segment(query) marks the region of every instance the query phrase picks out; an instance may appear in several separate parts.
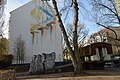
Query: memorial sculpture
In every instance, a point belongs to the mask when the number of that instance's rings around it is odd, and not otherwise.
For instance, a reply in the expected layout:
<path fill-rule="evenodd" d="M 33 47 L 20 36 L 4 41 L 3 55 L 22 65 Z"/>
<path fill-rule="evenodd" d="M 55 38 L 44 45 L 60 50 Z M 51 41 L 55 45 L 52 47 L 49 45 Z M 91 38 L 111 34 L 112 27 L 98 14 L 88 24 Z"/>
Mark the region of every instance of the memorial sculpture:
<path fill-rule="evenodd" d="M 43 53 L 41 54 L 43 55 L 37 54 L 39 55 L 33 55 L 32 60 L 30 66 L 29 73 L 35 74 L 36 73 L 41 73 L 47 70 L 54 69 L 55 65 L 55 54 L 57 53 L 53 52 L 49 54 Z"/>
<path fill-rule="evenodd" d="M 46 70 L 54 68 L 55 62 L 55 52 L 50 53 L 52 54 L 48 54 L 42 53 L 42 55 L 44 60 L 42 61 L 44 61 L 43 66 L 44 66 L 44 70 Z"/>
<path fill-rule="evenodd" d="M 35 62 L 36 58 L 37 55 L 33 55 L 32 60 L 30 66 L 29 72 L 32 73 L 36 72 Z"/>
<path fill-rule="evenodd" d="M 42 57 L 39 53 L 36 58 L 36 61 L 34 66 L 36 66 L 36 72 L 44 71 L 43 70 L 43 64 Z"/>

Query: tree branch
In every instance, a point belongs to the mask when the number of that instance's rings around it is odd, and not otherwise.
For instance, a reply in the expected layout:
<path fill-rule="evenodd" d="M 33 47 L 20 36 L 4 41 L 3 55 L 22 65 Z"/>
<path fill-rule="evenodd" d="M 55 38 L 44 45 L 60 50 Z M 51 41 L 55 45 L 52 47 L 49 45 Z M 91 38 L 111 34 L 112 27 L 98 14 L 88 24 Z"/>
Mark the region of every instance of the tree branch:
<path fill-rule="evenodd" d="M 103 25 L 99 23 L 96 23 L 101 26 L 102 26 L 107 29 L 112 30 L 110 31 L 114 32 L 114 33 L 116 37 L 117 40 L 117 33 L 112 29 Z"/>

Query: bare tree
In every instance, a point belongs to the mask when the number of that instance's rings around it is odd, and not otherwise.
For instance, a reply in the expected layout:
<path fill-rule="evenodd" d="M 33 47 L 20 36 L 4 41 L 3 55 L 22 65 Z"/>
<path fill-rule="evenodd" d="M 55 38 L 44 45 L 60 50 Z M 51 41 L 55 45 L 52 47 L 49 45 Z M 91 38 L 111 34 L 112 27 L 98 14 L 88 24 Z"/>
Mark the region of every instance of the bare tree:
<path fill-rule="evenodd" d="M 73 15 L 74 17 L 72 29 L 73 35 L 73 39 L 72 37 L 73 43 L 73 48 L 71 45 L 69 41 L 69 39 L 67 33 L 65 29 L 65 27 L 63 23 L 61 18 L 61 14 L 59 10 L 58 9 L 57 3 L 56 0 L 52 0 L 52 2 L 54 7 L 55 13 L 56 11 L 56 16 L 58 19 L 59 25 L 63 35 L 64 39 L 65 42 L 68 50 L 70 54 L 71 58 L 74 68 L 74 73 L 77 74 L 82 74 L 83 72 L 82 63 L 81 54 L 79 53 L 78 44 L 78 31 L 77 33 L 78 25 L 78 13 L 79 15 L 78 10 L 79 10 L 78 5 L 78 1 L 76 0 L 69 0 L 70 2 L 70 6 L 67 7 L 73 7 Z M 66 1 L 68 0 L 64 0 Z"/>
<path fill-rule="evenodd" d="M 77 33 L 78 35 L 78 41 L 79 49 L 85 45 L 84 41 L 86 38 L 88 34 L 88 30 L 86 29 L 85 25 L 79 22 L 78 25 Z M 66 29 L 68 37 L 71 47 L 72 46 L 73 48 L 73 34 L 72 30 L 73 26 L 70 22 L 68 25 L 67 23 L 67 31 Z M 69 62 L 71 58 L 70 59 L 70 55 L 67 49 L 65 42 L 64 41 L 64 46 L 63 44 L 64 49 L 63 53 L 64 55 L 65 62 Z"/>
<path fill-rule="evenodd" d="M 4 13 L 5 5 L 7 1 L 8 0 L 0 0 L 0 37 L 4 38 L 3 37 L 4 33 L 4 24 L 5 22 L 4 17 Z"/>
<path fill-rule="evenodd" d="M 24 63 L 25 55 L 25 44 L 24 39 L 23 41 L 21 34 L 16 40 L 13 50 L 14 50 L 14 53 L 16 57 L 15 57 L 17 65 L 18 64 Z"/>
<path fill-rule="evenodd" d="M 88 34 L 88 30 L 86 29 L 85 25 L 79 22 L 78 25 L 77 29 L 78 27 L 77 31 L 78 37 L 78 45 L 82 47 L 83 45 L 84 47 L 84 43 L 83 43 Z M 67 32 L 68 36 L 71 46 L 73 46 L 73 34 L 72 29 L 73 25 L 71 24 L 67 24 Z"/>
<path fill-rule="evenodd" d="M 97 25 L 101 26 L 110 30 L 115 34 L 115 39 L 116 37 L 115 42 L 117 45 L 118 43 L 118 39 L 117 41 L 118 37 L 116 31 L 108 27 L 113 26 L 117 25 L 120 26 L 120 13 L 119 8 L 120 8 L 117 4 L 117 1 L 119 0 L 90 0 L 91 4 L 92 4 L 93 12 L 94 14 L 92 16 L 95 21 Z"/>
<path fill-rule="evenodd" d="M 116 37 L 117 40 L 117 35 L 115 31 L 109 28 L 110 26 L 119 25 L 120 25 L 120 16 L 118 10 L 119 9 L 115 6 L 117 6 L 115 1 L 117 0 L 91 0 L 91 2 L 93 9 L 93 15 L 92 15 L 94 19 L 94 21 L 95 21 L 97 25 L 101 26 L 110 30 L 113 31 Z"/>
<path fill-rule="evenodd" d="M 117 0 L 91 0 L 92 7 L 94 12 L 94 18 L 97 24 L 101 26 L 102 25 L 103 25 L 107 27 L 114 25 L 117 25 L 115 24 L 120 25 L 120 16 L 118 10 L 118 8 L 116 6 L 116 2 L 115 1 Z"/>

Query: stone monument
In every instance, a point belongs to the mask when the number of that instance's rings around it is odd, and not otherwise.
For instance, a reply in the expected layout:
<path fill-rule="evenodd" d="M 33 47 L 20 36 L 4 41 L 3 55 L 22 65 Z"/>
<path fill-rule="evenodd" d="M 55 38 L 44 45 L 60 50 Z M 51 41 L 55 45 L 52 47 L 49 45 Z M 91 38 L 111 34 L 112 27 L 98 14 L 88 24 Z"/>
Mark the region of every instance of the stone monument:
<path fill-rule="evenodd" d="M 43 53 L 41 54 L 43 55 L 37 54 L 39 55 L 33 55 L 32 60 L 30 66 L 29 73 L 35 74 L 36 73 L 41 73 L 47 70 L 53 69 L 55 66 L 55 54 L 57 53 L 53 52 L 49 54 Z"/>

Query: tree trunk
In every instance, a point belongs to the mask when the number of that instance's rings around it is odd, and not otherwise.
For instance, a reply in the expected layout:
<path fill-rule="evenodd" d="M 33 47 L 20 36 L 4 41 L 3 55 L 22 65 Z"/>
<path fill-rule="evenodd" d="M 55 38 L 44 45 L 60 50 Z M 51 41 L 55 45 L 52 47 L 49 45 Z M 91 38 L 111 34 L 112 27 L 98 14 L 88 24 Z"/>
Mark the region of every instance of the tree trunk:
<path fill-rule="evenodd" d="M 77 60 L 77 64 L 75 68 L 77 68 L 73 71 L 75 71 L 75 74 L 79 74 L 83 73 L 82 63 L 81 56 L 79 52 L 78 45 L 78 36 L 77 32 L 78 24 L 78 9 L 79 11 L 77 0 L 73 0 L 74 12 L 74 16 L 73 29 L 73 39 L 74 53 Z"/>
<path fill-rule="evenodd" d="M 76 57 L 78 55 L 78 44 L 74 44 L 77 45 L 76 47 L 77 47 L 77 48 L 76 48 L 73 50 L 70 44 L 70 42 L 69 43 L 68 37 L 64 27 L 63 23 L 58 10 L 57 3 L 56 3 L 56 0 L 52 0 L 53 6 L 54 6 L 54 10 L 55 10 L 57 19 L 58 18 L 59 25 L 62 32 L 64 39 L 67 46 L 68 51 L 70 52 L 70 56 L 71 56 L 72 63 L 74 67 L 75 74 L 81 73 L 80 69 L 81 67 L 80 67 L 81 65 L 78 64 L 81 64 L 79 63 L 78 57 Z M 77 38 L 77 36 L 75 38 Z M 76 23 L 75 24 L 76 25 Z M 77 9 L 78 9 L 78 8 Z M 77 14 L 76 14 L 77 15 Z M 77 17 L 78 18 L 78 17 Z M 78 20 L 78 19 L 77 19 Z M 76 39 L 75 39 L 76 40 Z M 77 50 L 76 50 L 77 49 Z M 77 54 L 76 53 L 77 53 Z M 79 71 L 80 71 L 80 72 Z"/>
<path fill-rule="evenodd" d="M 58 19 L 59 25 L 63 35 L 65 42 L 67 46 L 67 48 L 70 53 L 71 58 L 74 66 L 74 63 L 75 65 L 76 59 L 74 53 L 71 46 L 70 45 L 70 41 L 69 43 L 68 37 L 63 24 L 62 21 L 62 20 L 59 13 L 57 6 L 57 4 L 55 0 L 52 0 L 53 5 L 56 13 L 56 15 Z"/>

